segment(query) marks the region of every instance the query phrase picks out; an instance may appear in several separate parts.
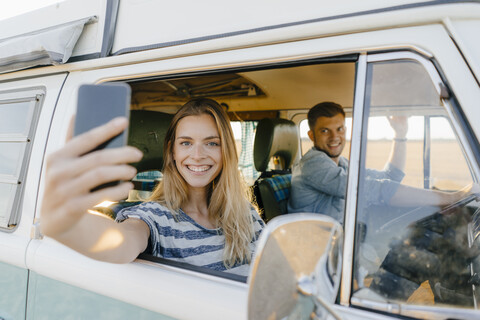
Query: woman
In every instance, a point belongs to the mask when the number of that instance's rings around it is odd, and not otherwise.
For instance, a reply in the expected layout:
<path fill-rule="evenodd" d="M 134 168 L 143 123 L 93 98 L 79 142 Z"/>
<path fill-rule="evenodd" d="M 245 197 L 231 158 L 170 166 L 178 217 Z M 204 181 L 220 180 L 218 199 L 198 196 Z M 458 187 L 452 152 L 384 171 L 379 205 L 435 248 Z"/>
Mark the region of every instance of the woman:
<path fill-rule="evenodd" d="M 45 194 L 42 207 L 42 232 L 89 257 L 105 261 L 123 263 L 132 261 L 143 251 L 159 256 L 218 270 L 247 275 L 256 240 L 264 224 L 248 200 L 248 192 L 238 171 L 234 138 L 226 113 L 218 103 L 209 99 L 198 99 L 186 103 L 177 113 L 171 123 L 165 138 L 163 180 L 154 191 L 149 201 L 119 212 L 117 222 L 95 215 L 89 214 L 87 210 L 106 198 L 114 200 L 125 198 L 132 185 L 128 182 L 110 188 L 89 192 L 94 187 L 109 181 L 133 179 L 136 171 L 125 163 L 140 161 L 142 155 L 137 149 L 130 147 L 85 153 L 122 131 L 127 125 L 125 119 L 117 119 L 73 139 L 61 150 L 49 156 Z"/>

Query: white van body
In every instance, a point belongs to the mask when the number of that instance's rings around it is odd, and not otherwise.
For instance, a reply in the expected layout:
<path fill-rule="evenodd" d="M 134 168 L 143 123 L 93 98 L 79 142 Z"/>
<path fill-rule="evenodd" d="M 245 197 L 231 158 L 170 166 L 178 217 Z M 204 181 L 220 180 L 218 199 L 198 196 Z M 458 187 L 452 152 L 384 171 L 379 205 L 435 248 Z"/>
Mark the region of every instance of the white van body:
<path fill-rule="evenodd" d="M 0 22 L 0 79 L 0 105 L 12 101 L 26 101 L 35 107 L 28 109 L 26 132 L 11 134 L 0 129 L 0 146 L 15 142 L 22 144 L 20 153 L 25 155 L 10 173 L 0 172 L 0 187 L 4 194 L 0 200 L 0 319 L 53 319 L 57 318 L 94 319 L 247 319 L 248 283 L 140 259 L 128 264 L 118 265 L 92 260 L 40 234 L 39 226 L 46 157 L 64 144 L 70 120 L 75 112 L 79 85 L 112 81 L 129 81 L 172 75 L 189 74 L 265 65 L 312 59 L 358 55 L 357 77 L 367 62 L 392 59 L 392 55 L 433 61 L 470 127 L 470 136 L 460 134 L 463 141 L 470 141 L 475 147 L 466 148 L 474 178 L 480 178 L 480 159 L 477 151 L 480 138 L 480 54 L 480 3 L 476 1 L 416 1 L 412 0 L 380 1 L 245 1 L 234 4 L 216 0 L 196 1 L 102 0 L 70 0 Z M 70 52 L 62 52 L 61 61 L 50 61 L 50 65 L 21 64 L 20 68 L 2 69 L 6 43 L 34 43 L 38 37 L 73 22 L 79 22 L 82 29 Z M 343 269 L 338 302 L 333 307 L 344 319 L 384 319 L 403 313 L 396 304 L 377 306 L 351 298 L 354 234 L 355 202 L 349 202 L 346 209 Z M 478 318 L 480 313 L 477 309 L 425 309 L 420 306 L 402 315 L 437 318 Z M 359 154 L 361 147 L 353 147 L 361 128 L 353 128 L 351 157 Z M 356 198 L 355 180 L 349 180 L 348 196 Z M 353 116 L 362 115 L 360 108 L 353 107 Z M 363 103 L 357 94 L 353 105 Z M 46 45 L 40 52 L 50 52 Z M 355 165 L 351 163 L 350 170 L 358 170 Z"/>

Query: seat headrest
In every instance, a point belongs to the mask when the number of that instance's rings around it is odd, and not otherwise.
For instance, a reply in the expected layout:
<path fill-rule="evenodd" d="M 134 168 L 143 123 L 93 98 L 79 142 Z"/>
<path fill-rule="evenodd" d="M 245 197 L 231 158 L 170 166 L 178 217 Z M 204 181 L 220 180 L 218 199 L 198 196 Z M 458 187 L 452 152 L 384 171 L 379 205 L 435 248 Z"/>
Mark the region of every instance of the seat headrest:
<path fill-rule="evenodd" d="M 259 121 L 256 131 L 254 143 L 254 162 L 256 170 L 260 172 L 264 172 L 267 170 L 270 159 L 274 156 L 278 156 L 282 158 L 284 162 L 284 169 L 289 169 L 292 165 L 298 151 L 299 145 L 299 136 L 297 127 L 294 122 L 286 119 L 276 118 L 277 119 L 266 118 Z"/>
<path fill-rule="evenodd" d="M 130 123 L 128 139 L 128 144 L 137 148 L 143 152 L 144 156 L 140 162 L 132 164 L 137 170 L 139 172 L 154 170 L 161 170 L 163 166 L 163 149 L 166 132 L 173 118 L 172 114 L 160 112 L 141 110 L 132 110 L 130 113 Z"/>

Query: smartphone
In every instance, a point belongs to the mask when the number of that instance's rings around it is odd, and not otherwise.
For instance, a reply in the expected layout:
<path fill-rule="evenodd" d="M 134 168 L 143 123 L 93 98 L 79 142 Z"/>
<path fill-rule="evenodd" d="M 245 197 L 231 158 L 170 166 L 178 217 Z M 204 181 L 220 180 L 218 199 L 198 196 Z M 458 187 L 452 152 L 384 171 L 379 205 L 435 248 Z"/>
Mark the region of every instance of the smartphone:
<path fill-rule="evenodd" d="M 121 116 L 129 118 L 130 110 L 130 102 L 131 90 L 129 85 L 125 83 L 108 83 L 96 85 L 81 85 L 78 94 L 77 109 L 74 130 L 74 136 L 78 135 L 104 124 L 114 118 Z M 127 128 L 122 133 L 99 146 L 92 151 L 104 148 L 110 148 L 121 147 L 127 144 L 128 130 Z"/>
<path fill-rule="evenodd" d="M 121 116 L 129 118 L 130 112 L 130 107 L 131 89 L 129 85 L 125 83 L 107 83 L 96 85 L 81 85 L 78 92 L 77 109 L 74 128 L 74 135 L 78 135 L 104 124 L 114 118 Z M 127 145 L 128 132 L 128 128 L 115 137 L 98 146 L 89 152 L 105 148 L 115 148 Z M 120 183 L 117 181 L 100 186 L 91 190 L 93 191 Z"/>

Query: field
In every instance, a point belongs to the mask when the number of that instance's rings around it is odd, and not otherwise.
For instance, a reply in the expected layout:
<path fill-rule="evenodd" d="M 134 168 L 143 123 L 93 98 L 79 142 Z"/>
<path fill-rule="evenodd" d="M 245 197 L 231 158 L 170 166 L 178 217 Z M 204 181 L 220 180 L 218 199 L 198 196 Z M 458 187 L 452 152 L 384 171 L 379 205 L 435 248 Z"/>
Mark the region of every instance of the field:
<path fill-rule="evenodd" d="M 452 140 L 433 140 L 431 148 L 431 160 L 430 187 L 433 187 L 444 190 L 457 190 L 467 184 L 472 182 L 471 175 L 462 152 L 458 146 L 457 142 Z M 405 171 L 406 175 L 402 183 L 416 187 L 423 187 L 423 141 L 418 141 L 414 140 L 407 143 L 407 158 Z M 391 141 L 379 140 L 381 141 L 369 141 L 367 149 L 367 168 L 382 170 L 389 156 L 392 144 Z M 312 145 L 310 140 L 306 139 L 302 139 L 302 152 L 307 152 Z M 347 142 L 343 155 L 348 158 L 350 146 Z"/>
<path fill-rule="evenodd" d="M 459 147 L 456 141 L 450 140 L 433 140 L 431 148 L 430 171 L 430 175 L 429 186 L 443 190 L 457 190 L 466 185 L 472 182 L 471 175 L 462 152 Z M 423 141 L 412 140 L 407 142 L 407 155 L 405 171 L 406 175 L 402 183 L 415 187 L 424 187 L 423 158 Z M 382 170 L 389 156 L 391 148 L 392 142 L 383 140 L 373 140 L 368 143 L 367 156 L 367 168 Z M 312 142 L 308 139 L 302 139 L 302 155 L 311 148 Z M 348 142 L 342 155 L 348 158 L 350 147 Z M 240 155 L 241 147 L 241 142 L 237 140 L 237 149 Z"/>

